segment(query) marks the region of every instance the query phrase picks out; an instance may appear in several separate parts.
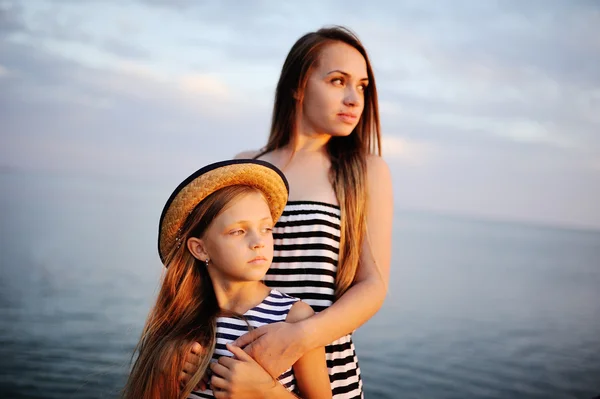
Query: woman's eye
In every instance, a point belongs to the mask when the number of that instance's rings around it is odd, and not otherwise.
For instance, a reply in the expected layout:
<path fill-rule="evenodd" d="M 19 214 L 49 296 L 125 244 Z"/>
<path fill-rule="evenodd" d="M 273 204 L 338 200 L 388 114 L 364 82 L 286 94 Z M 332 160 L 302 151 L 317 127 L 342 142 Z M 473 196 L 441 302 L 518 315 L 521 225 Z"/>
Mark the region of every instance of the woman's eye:
<path fill-rule="evenodd" d="M 234 230 L 230 232 L 230 235 L 238 236 L 244 233 L 244 231 L 240 229 L 236 230 Z"/>
<path fill-rule="evenodd" d="M 344 84 L 342 83 L 344 83 L 342 78 L 336 78 L 331 81 L 333 85 L 340 86 Z"/>

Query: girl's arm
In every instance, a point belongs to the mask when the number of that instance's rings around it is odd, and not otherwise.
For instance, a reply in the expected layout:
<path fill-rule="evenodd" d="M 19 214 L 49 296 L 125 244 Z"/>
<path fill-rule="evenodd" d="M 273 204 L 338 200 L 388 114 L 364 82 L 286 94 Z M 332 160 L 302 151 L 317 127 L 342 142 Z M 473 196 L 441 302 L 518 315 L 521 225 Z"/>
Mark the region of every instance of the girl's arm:
<path fill-rule="evenodd" d="M 300 397 L 304 399 L 330 399 L 332 396 L 332 392 L 325 355 L 325 348 L 321 346 L 306 353 L 293 365 L 293 369 L 298 389 L 300 393 Z M 292 306 L 285 322 L 296 323 L 306 319 L 314 315 L 313 309 L 306 303 L 299 301 Z"/>
<path fill-rule="evenodd" d="M 340 298 L 329 307 L 318 314 L 295 324 L 285 323 L 274 323 L 254 330 L 237 339 L 233 344 L 243 347 L 266 370 L 272 375 L 279 375 L 304 354 L 315 348 L 326 345 L 343 336 L 354 331 L 368 320 L 380 309 L 386 295 L 388 286 L 391 254 L 391 241 L 393 210 L 393 198 L 390 171 L 385 161 L 379 156 L 369 156 L 367 163 L 368 198 L 367 211 L 367 235 L 363 241 L 360 259 L 354 283 Z"/>

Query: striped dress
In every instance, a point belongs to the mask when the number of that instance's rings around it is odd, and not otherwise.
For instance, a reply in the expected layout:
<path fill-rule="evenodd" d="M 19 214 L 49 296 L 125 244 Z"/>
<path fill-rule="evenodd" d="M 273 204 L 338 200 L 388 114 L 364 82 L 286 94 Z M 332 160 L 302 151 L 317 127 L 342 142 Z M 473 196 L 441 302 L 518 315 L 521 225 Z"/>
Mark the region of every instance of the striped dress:
<path fill-rule="evenodd" d="M 310 305 L 317 313 L 330 306 L 335 298 L 334 292 L 340 241 L 340 207 L 315 201 L 289 201 L 281 217 L 273 229 L 275 250 L 273 262 L 265 278 L 265 283 L 269 286 L 294 297 L 299 298 Z M 350 334 L 337 340 L 325 347 L 328 370 L 334 399 L 363 398 L 363 388 L 355 348 Z"/>
<path fill-rule="evenodd" d="M 217 338 L 215 350 L 212 357 L 212 361 L 215 362 L 222 356 L 226 356 L 233 357 L 233 354 L 227 350 L 225 345 L 232 342 L 244 334 L 249 331 L 248 324 L 250 324 L 254 329 L 264 325 L 286 320 L 288 313 L 292 306 L 298 299 L 293 298 L 272 288 L 269 295 L 258 305 L 246 312 L 243 316 L 246 320 L 232 317 L 217 317 Z M 280 383 L 290 391 L 296 392 L 296 383 L 292 368 L 286 371 L 278 378 Z M 196 399 L 201 398 L 214 398 L 213 392 L 210 388 L 203 391 L 194 391 L 187 397 Z"/>

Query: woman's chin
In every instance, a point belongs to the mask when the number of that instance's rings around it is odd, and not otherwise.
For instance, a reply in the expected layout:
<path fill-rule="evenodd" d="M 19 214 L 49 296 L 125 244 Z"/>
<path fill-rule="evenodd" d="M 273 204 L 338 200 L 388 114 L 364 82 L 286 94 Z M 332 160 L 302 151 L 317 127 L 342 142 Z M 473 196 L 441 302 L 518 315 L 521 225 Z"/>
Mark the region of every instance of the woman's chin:
<path fill-rule="evenodd" d="M 329 133 L 330 136 L 335 137 L 346 137 L 353 133 L 354 127 L 350 128 L 346 127 L 344 128 L 332 129 Z"/>

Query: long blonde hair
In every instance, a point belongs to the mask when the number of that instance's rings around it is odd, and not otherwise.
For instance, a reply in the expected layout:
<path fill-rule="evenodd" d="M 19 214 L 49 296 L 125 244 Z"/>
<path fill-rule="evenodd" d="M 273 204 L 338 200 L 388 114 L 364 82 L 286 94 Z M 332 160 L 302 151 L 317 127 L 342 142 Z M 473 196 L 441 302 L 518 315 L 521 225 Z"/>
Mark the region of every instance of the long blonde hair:
<path fill-rule="evenodd" d="M 194 258 L 185 244 L 190 237 L 202 237 L 212 222 L 231 202 L 239 197 L 258 190 L 248 186 L 237 185 L 223 188 L 210 195 L 197 205 L 187 218 L 181 230 L 182 245 L 173 247 L 165 260 L 166 270 L 156 302 L 149 314 L 139 342 L 134 352 L 137 356 L 122 395 L 126 399 L 149 398 L 187 398 L 207 370 L 216 344 L 216 321 L 221 312 L 205 263 Z M 189 353 L 194 342 L 201 343 L 203 350 L 200 359 L 200 366 L 183 390 L 177 381 L 185 362 L 185 355 Z"/>
<path fill-rule="evenodd" d="M 381 155 L 380 128 L 377 93 L 374 75 L 366 51 L 356 35 L 345 27 L 335 26 L 304 34 L 292 47 L 284 63 L 276 89 L 270 134 L 267 144 L 257 157 L 289 144 L 296 129 L 296 118 L 310 73 L 318 63 L 320 53 L 326 45 L 336 42 L 342 42 L 351 46 L 361 53 L 366 63 L 369 84 L 365 91 L 365 106 L 359 122 L 351 134 L 345 137 L 332 137 L 327 145 L 327 152 L 331 161 L 330 179 L 341 209 L 341 226 L 340 249 L 336 281 L 336 297 L 339 298 L 353 283 L 359 262 L 362 242 L 366 235 L 366 211 L 367 197 L 366 174 L 366 159 L 368 154 Z"/>

